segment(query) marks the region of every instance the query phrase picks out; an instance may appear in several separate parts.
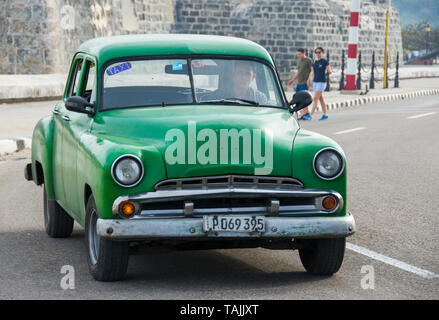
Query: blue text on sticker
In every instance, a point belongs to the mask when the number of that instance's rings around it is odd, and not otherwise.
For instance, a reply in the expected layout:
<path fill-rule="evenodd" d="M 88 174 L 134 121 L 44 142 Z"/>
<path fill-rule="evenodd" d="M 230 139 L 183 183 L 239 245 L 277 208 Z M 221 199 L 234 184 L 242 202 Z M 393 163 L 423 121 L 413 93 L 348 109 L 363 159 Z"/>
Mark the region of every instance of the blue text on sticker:
<path fill-rule="evenodd" d="M 183 70 L 183 63 L 181 62 L 176 62 L 172 63 L 172 70 Z"/>
<path fill-rule="evenodd" d="M 126 70 L 128 70 L 132 68 L 131 64 L 128 62 L 124 62 L 124 63 L 117 65 L 113 67 L 111 67 L 106 70 L 107 74 L 111 76 Z"/>

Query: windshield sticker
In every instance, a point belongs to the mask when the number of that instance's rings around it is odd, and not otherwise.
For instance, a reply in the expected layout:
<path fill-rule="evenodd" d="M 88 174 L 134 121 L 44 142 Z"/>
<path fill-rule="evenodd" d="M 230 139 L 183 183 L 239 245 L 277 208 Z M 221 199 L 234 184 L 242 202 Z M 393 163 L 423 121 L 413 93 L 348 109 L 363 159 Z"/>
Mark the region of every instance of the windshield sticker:
<path fill-rule="evenodd" d="M 172 70 L 174 71 L 179 70 L 183 70 L 183 63 L 181 62 L 176 62 L 172 63 Z"/>
<path fill-rule="evenodd" d="M 117 66 L 111 67 L 106 70 L 107 74 L 111 76 L 126 70 L 128 70 L 132 68 L 131 64 L 129 62 L 125 62 Z"/>

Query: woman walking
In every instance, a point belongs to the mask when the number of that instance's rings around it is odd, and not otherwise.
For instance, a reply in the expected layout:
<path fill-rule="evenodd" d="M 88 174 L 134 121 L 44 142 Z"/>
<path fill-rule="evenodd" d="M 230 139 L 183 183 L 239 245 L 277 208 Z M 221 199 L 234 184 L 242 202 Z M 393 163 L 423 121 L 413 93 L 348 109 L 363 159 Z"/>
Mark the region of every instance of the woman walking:
<path fill-rule="evenodd" d="M 311 110 L 310 114 L 313 115 L 317 108 L 319 101 L 322 108 L 323 114 L 320 120 L 324 120 L 328 119 L 327 111 L 325 102 L 323 96 L 323 92 L 326 88 L 327 78 L 326 73 L 331 74 L 332 70 L 327 60 L 323 58 L 324 51 L 321 47 L 315 48 L 316 59 L 313 65 L 313 71 L 314 75 L 313 84 L 314 95 L 313 106 Z"/>

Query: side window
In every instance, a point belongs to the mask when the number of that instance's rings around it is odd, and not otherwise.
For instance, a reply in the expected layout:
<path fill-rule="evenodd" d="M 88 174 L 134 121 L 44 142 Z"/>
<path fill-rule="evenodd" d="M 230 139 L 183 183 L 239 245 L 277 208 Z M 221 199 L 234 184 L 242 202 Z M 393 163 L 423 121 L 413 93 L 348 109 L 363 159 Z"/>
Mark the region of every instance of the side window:
<path fill-rule="evenodd" d="M 70 78 L 69 88 L 67 96 L 68 97 L 76 95 L 78 88 L 81 73 L 83 62 L 83 60 L 81 59 L 77 59 L 75 62 L 75 64 L 71 79 Z"/>
<path fill-rule="evenodd" d="M 96 94 L 94 91 L 96 74 L 96 68 L 95 63 L 89 60 L 86 60 L 86 68 L 85 72 L 86 72 L 84 80 L 84 92 L 82 96 L 86 98 L 89 102 L 95 102 Z"/>

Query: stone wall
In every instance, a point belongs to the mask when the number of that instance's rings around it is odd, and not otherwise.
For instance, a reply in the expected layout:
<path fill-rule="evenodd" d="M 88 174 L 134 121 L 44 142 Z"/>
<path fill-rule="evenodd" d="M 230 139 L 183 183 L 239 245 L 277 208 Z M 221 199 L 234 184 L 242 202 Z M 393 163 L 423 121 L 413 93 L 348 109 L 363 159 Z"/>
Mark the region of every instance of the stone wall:
<path fill-rule="evenodd" d="M 85 40 L 96 37 L 135 33 L 189 33 L 226 35 L 246 38 L 257 42 L 267 48 L 275 59 L 282 77 L 286 80 L 296 63 L 295 51 L 300 47 L 310 49 L 321 46 L 330 51 L 331 64 L 338 68 L 342 51 L 347 49 L 349 18 L 349 0 L 177 0 L 0 0 L 0 74 L 41 73 L 62 73 L 67 71 L 74 51 Z M 372 51 L 376 51 L 378 63 L 382 62 L 384 49 L 385 11 L 385 0 L 362 0 L 359 49 L 363 54 L 363 62 L 369 63 Z M 392 8 L 390 30 L 390 50 L 393 59 L 397 51 L 402 51 L 399 17 L 397 10 Z"/>
<path fill-rule="evenodd" d="M 50 52 L 48 44 L 44 39 L 44 35 L 48 33 L 46 21 L 46 11 L 44 5 L 40 5 L 36 0 L 31 3 L 27 1 L 14 1 L 4 0 L 0 2 L 0 74 L 39 73 L 45 73 L 53 71 L 50 65 Z"/>
<path fill-rule="evenodd" d="M 48 20 L 52 25 L 50 29 L 54 31 L 48 37 L 52 45 L 52 50 L 56 63 L 51 66 L 57 72 L 65 72 L 70 64 L 72 56 L 81 43 L 91 38 L 134 33 L 169 33 L 173 22 L 173 0 L 79 0 L 46 0 L 48 12 Z"/>
<path fill-rule="evenodd" d="M 62 73 L 67 72 L 74 52 L 83 41 L 96 37 L 135 33 L 169 33 L 173 24 L 175 0 L 0 0 L 0 74 L 19 74 Z"/>
<path fill-rule="evenodd" d="M 242 1 L 234 0 L 225 1 L 207 0 L 177 0 L 175 24 L 172 31 L 179 33 L 202 33 L 224 35 L 231 35 L 250 39 L 264 46 L 273 55 L 280 73 L 285 78 L 290 75 L 290 70 L 296 66 L 296 50 L 300 47 L 312 50 L 318 46 L 322 47 L 330 53 L 331 64 L 336 67 L 340 65 L 342 50 L 347 50 L 350 10 L 350 1 L 340 0 L 246 0 Z M 384 4 L 385 0 L 363 0 L 360 15 L 359 49 L 362 53 L 362 61 L 370 64 L 372 52 L 376 51 L 376 61 L 382 64 L 384 52 L 385 16 L 386 10 Z M 390 27 L 390 52 L 395 56 L 397 51 L 402 52 L 402 47 L 399 17 L 397 9 L 392 9 Z"/>

